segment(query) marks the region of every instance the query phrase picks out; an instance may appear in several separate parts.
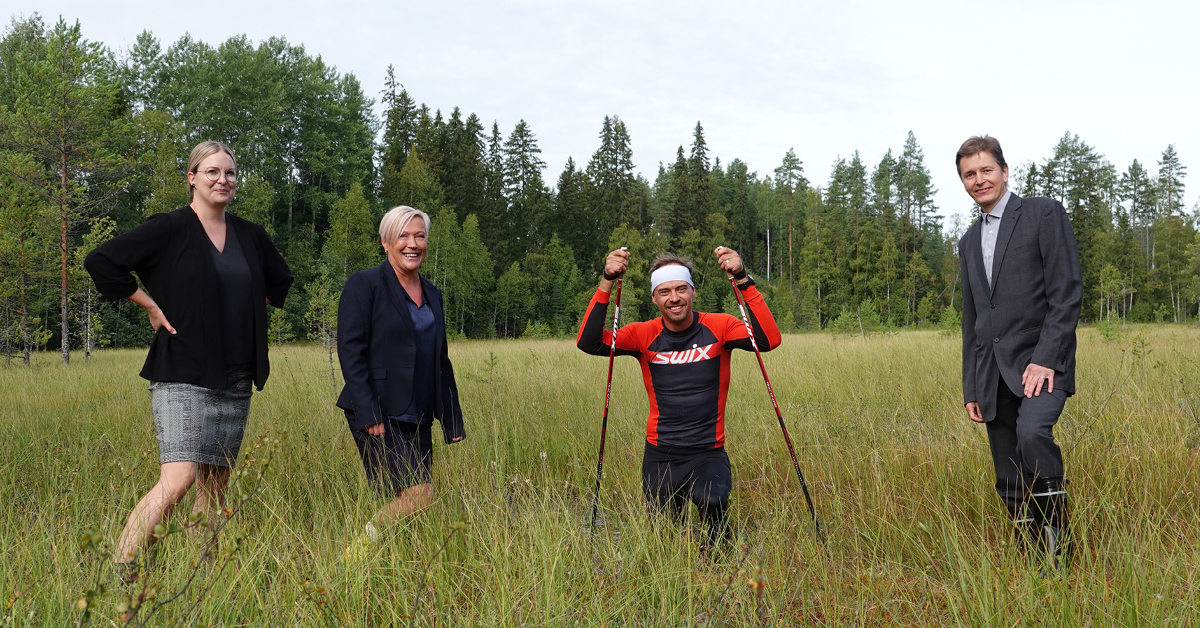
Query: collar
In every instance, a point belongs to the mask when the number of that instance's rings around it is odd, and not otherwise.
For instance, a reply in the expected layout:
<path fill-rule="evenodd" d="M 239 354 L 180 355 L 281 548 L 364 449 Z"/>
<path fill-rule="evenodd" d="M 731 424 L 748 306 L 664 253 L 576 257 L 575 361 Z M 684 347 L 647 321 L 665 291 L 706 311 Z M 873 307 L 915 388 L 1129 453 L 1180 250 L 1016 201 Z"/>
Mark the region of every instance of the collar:
<path fill-rule="evenodd" d="M 984 214 L 985 222 L 989 222 L 988 218 L 996 220 L 1002 220 L 1005 208 L 1009 201 L 1012 195 L 1011 189 L 1005 191 L 1006 192 L 996 204 L 990 213 Z"/>

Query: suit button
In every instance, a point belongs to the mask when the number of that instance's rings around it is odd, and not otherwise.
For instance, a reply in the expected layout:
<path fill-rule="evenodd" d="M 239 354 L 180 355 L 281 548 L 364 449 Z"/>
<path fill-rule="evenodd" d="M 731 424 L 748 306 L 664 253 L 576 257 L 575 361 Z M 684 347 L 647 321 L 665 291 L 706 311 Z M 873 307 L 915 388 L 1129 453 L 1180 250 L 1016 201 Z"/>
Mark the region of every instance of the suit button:
<path fill-rule="evenodd" d="M 1000 341 L 999 337 L 995 337 L 993 340 L 994 343 L 998 343 Z"/>
<path fill-rule="evenodd" d="M 990 306 L 990 308 L 994 309 L 996 307 L 995 303 L 991 303 Z"/>

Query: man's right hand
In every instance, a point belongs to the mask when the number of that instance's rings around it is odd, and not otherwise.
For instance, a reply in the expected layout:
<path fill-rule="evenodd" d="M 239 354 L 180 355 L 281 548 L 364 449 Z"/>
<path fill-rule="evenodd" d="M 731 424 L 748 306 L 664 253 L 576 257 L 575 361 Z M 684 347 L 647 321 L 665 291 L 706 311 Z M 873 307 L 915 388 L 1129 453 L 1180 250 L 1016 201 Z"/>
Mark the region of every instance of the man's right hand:
<path fill-rule="evenodd" d="M 627 271 L 630 255 L 629 250 L 619 249 L 613 251 L 607 256 L 603 272 L 608 276 L 621 276 Z M 601 290 L 607 291 L 611 291 L 614 281 L 606 279 L 602 277 L 600 285 Z"/>
<path fill-rule="evenodd" d="M 984 422 L 978 402 L 968 402 L 965 406 L 969 419 L 978 423 L 982 423 Z"/>
<path fill-rule="evenodd" d="M 369 426 L 364 429 L 366 433 L 372 436 L 383 436 L 385 432 L 385 422 L 381 422 Z"/>

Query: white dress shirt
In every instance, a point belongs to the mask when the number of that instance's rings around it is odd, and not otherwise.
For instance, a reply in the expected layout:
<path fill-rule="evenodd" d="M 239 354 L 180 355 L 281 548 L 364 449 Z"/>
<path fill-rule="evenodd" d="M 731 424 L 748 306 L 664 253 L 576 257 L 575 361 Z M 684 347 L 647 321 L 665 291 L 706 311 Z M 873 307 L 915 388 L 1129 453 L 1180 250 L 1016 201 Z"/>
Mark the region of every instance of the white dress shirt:
<path fill-rule="evenodd" d="M 990 213 L 984 213 L 982 219 L 981 238 L 983 262 L 989 286 L 993 285 L 992 273 L 994 258 L 994 253 L 1001 221 L 1006 206 L 1011 195 L 1011 190 L 1006 190 L 1006 192 L 992 209 Z"/>

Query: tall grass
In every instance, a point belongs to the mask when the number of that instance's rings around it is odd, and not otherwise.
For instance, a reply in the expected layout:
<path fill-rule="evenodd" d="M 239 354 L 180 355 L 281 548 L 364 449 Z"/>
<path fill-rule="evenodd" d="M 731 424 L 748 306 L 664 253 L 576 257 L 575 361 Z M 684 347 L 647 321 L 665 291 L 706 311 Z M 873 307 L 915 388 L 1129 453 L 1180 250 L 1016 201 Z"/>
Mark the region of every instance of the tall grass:
<path fill-rule="evenodd" d="M 1194 327 L 1141 329 L 1109 343 L 1092 329 L 1081 330 L 1079 393 L 1069 401 L 1056 434 L 1066 457 L 1077 546 L 1070 577 L 1047 581 L 1011 547 L 1007 517 L 995 495 L 984 430 L 968 421 L 961 407 L 959 339 L 925 331 L 878 337 L 786 336 L 782 348 L 764 356 L 830 542 L 818 545 L 754 358 L 735 353 L 726 427 L 735 483 L 731 512 L 738 539 L 724 550 L 701 556 L 696 522 L 675 527 L 647 513 L 639 486 L 647 398 L 634 360 L 617 360 L 602 501 L 602 527 L 588 529 L 606 363 L 560 340 L 455 343 L 451 348 L 466 413 L 468 440 L 443 447 L 435 425 L 435 506 L 387 532 L 376 553 L 361 565 L 343 562 L 342 550 L 380 504 L 369 491 L 320 352 L 303 346 L 273 350 L 272 380 L 253 400 L 243 463 L 260 434 L 279 441 L 258 491 L 222 532 L 222 543 L 243 539 L 230 561 L 197 562 L 198 548 L 182 534 L 167 535 L 142 583 L 156 583 L 160 601 L 198 572 L 199 584 L 157 612 L 149 625 L 477 626 L 904 625 L 940 626 L 1198 625 L 1200 597 L 1200 335 Z M 81 620 L 77 601 L 99 580 L 105 590 L 92 599 L 90 623 L 119 626 L 123 600 L 143 590 L 119 584 L 102 551 L 80 545 L 85 530 L 111 548 L 132 505 L 157 480 L 157 452 L 145 381 L 136 378 L 144 353 L 107 350 L 87 365 L 60 366 L 54 356 L 40 356 L 33 367 L 0 370 L 0 593 L 4 595 L 3 626 L 67 626 Z"/>

